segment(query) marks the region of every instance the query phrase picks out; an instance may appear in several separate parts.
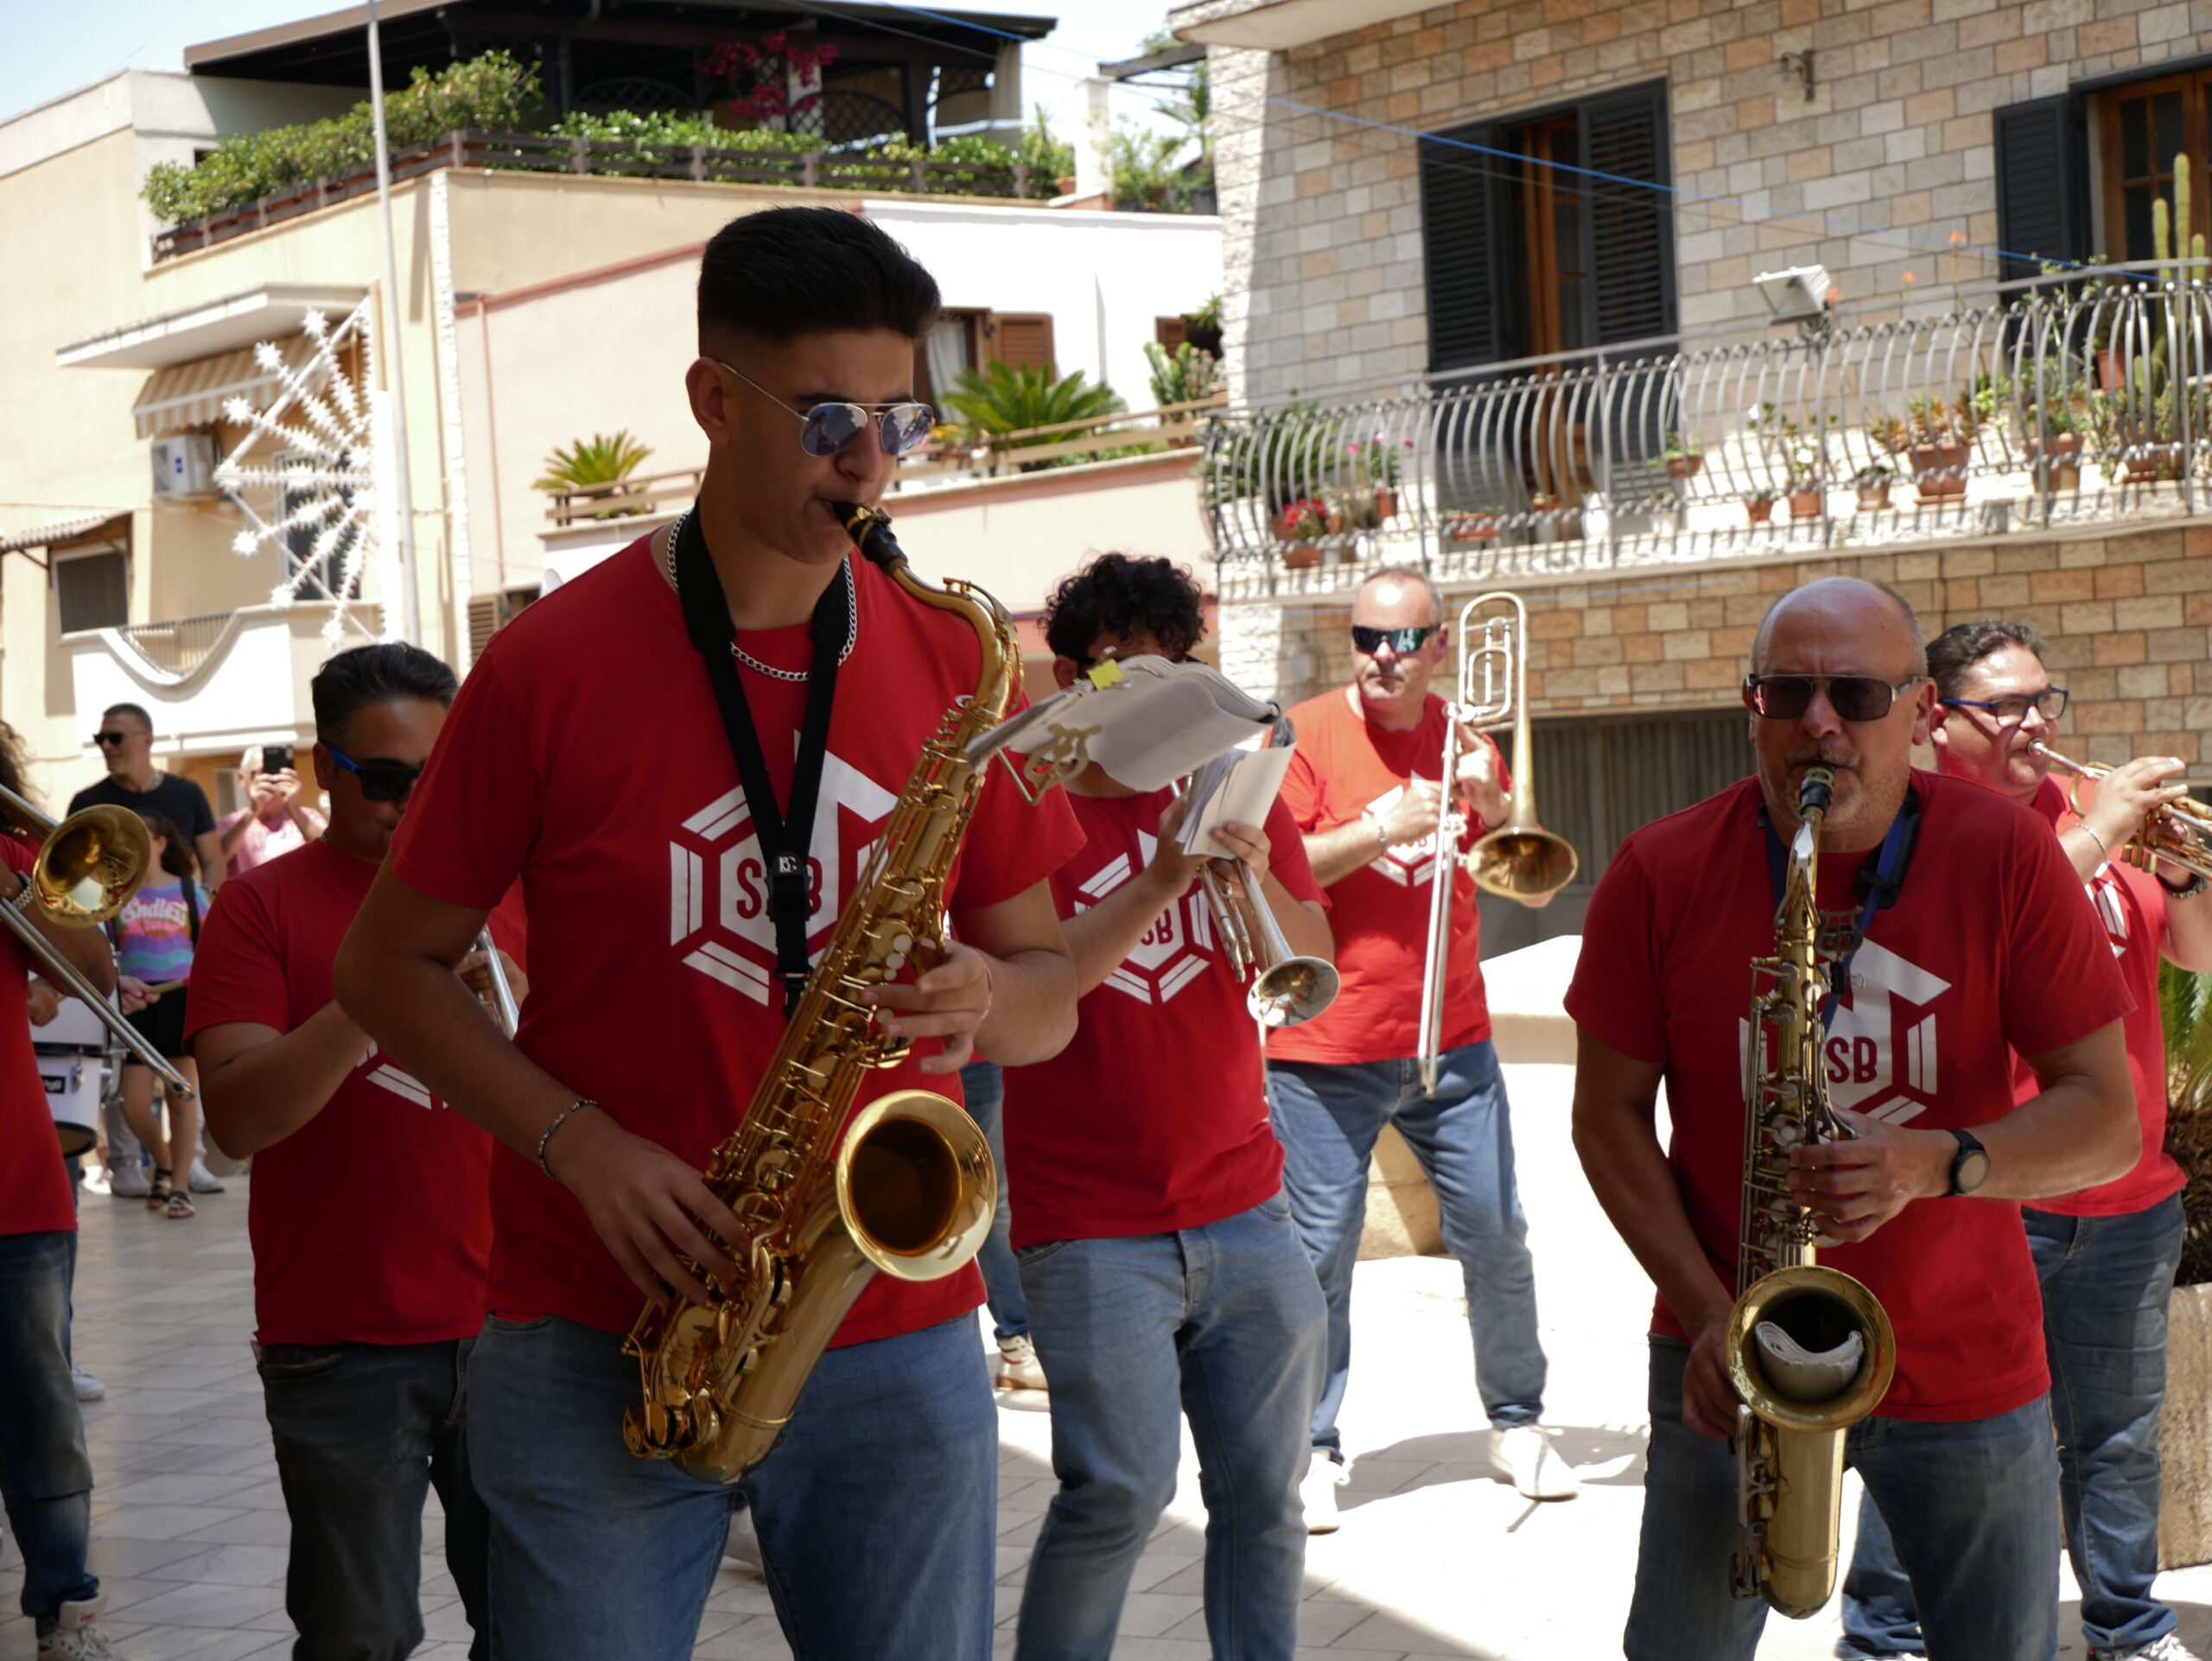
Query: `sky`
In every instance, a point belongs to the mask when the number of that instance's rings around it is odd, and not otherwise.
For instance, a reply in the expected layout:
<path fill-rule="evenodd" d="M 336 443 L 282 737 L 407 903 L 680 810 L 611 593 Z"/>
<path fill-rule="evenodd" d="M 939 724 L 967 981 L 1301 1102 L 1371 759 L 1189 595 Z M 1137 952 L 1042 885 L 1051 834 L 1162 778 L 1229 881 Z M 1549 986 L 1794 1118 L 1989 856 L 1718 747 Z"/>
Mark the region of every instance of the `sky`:
<path fill-rule="evenodd" d="M 125 67 L 181 68 L 186 47 L 335 10 L 353 0 L 0 0 L 0 120 L 110 75 Z M 1142 37 L 1163 27 L 1168 0 L 1060 0 L 1058 4 L 997 0 L 950 0 L 962 10 L 1058 16 L 1061 25 L 1050 38 L 1024 49 L 1025 105 L 1045 104 L 1063 136 L 1071 132 L 1076 110 L 1075 80 L 1094 72 L 1096 63 L 1133 57 Z M 1140 94 L 1116 89 L 1115 109 L 1139 118 L 1147 106 Z"/>

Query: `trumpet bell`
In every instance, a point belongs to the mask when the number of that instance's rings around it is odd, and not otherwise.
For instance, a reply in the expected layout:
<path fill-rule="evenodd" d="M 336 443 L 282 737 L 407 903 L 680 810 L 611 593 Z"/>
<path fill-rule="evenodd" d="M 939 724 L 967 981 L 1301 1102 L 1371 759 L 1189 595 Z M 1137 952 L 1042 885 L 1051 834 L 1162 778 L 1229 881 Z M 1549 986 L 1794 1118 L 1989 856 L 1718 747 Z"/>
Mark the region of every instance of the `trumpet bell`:
<path fill-rule="evenodd" d="M 1276 1028 L 1300 1024 L 1323 1013 L 1335 999 L 1340 986 L 1340 976 L 1332 964 L 1313 957 L 1292 957 L 1265 971 L 1254 981 L 1248 994 L 1248 1007 L 1255 1019 L 1267 1027 Z"/>
<path fill-rule="evenodd" d="M 1477 886 L 1486 892 L 1516 900 L 1549 895 L 1573 881 L 1579 868 L 1579 856 L 1566 839 L 1540 828 L 1508 825 L 1483 837 L 1466 856 L 1467 868 Z"/>
<path fill-rule="evenodd" d="M 150 839 L 143 821 L 134 813 L 118 807 L 95 805 L 61 820 L 46 838 L 30 875 L 37 902 L 48 914 L 69 926 L 91 926 L 103 924 L 118 913 L 143 880 L 151 862 Z"/>

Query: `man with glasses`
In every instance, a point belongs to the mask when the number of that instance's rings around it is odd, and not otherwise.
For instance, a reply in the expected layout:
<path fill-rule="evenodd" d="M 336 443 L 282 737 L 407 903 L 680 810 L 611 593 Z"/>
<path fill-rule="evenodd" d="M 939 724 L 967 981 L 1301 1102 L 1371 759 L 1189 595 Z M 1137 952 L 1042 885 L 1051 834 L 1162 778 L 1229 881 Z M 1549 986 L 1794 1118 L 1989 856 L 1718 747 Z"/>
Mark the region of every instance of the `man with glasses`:
<path fill-rule="evenodd" d="M 1468 823 L 1459 849 L 1437 849 L 1447 706 L 1429 687 L 1450 646 L 1440 595 L 1420 571 L 1389 567 L 1367 577 L 1352 604 L 1353 681 L 1290 710 L 1300 740 L 1282 790 L 1317 880 L 1328 891 L 1341 984 L 1335 1003 L 1317 1019 L 1268 1035 L 1268 1092 L 1293 1207 L 1329 1307 L 1327 1372 L 1312 1424 L 1313 1454 L 1302 1491 L 1308 1529 L 1325 1533 L 1340 1525 L 1336 1491 L 1351 1475 L 1338 1423 L 1351 1365 L 1350 1300 L 1373 1149 L 1385 1125 L 1395 1125 L 1439 1196 L 1443 1241 L 1462 1268 L 1473 1342 L 1476 1386 L 1491 1426 L 1491 1453 L 1527 1498 L 1571 1499 L 1580 1481 L 1540 1426 L 1548 1365 L 1538 1336 L 1533 1264 L 1516 1188 L 1509 1102 L 1491 1041 L 1481 971 L 1475 888 L 1457 856 L 1510 815 L 1510 779 L 1490 738 L 1463 733 L 1456 780 Z M 1417 1055 L 1430 884 L 1441 875 L 1455 884 L 1439 1079 L 1433 1094 L 1424 1091 Z"/>
<path fill-rule="evenodd" d="M 1937 1661 L 2051 1661 L 2056 1647 L 2057 1468 L 2036 1280 L 2018 1203 L 2112 1181 L 2137 1162 L 2139 1134 L 2121 1030 L 2131 1000 L 2076 877 L 2045 825 L 1991 791 L 1910 767 L 1936 705 L 1916 620 L 1894 591 L 1853 578 L 1824 578 L 1782 596 L 1757 632 L 1744 690 L 1757 776 L 1635 833 L 1616 851 L 1593 894 L 1567 1009 L 1580 1028 L 1573 1136 L 1593 1191 L 1660 1293 L 1651 1334 L 1649 1449 L 1637 1575 L 1624 1645 L 1630 1661 L 1738 1661 L 1757 1652 L 1767 1605 L 1732 1596 L 1731 1556 L 1737 1543 L 1736 1397 L 1724 1366 L 1724 1335 L 1735 1297 L 1746 1123 L 1742 1054 L 1751 961 L 1775 954 L 1777 912 L 1806 769 L 1834 772 L 1818 865 L 1822 951 L 1835 995 L 1824 1005 L 1821 1060 L 1844 1139 L 1796 1149 L 1792 1191 L 1826 1238 L 1819 1258 L 1869 1287 L 1895 1328 L 1896 1375 L 1877 1410 L 1848 1432 L 1846 1455 L 1893 1532 Z M 2013 1053 L 2026 1053 L 2035 1083 L 2015 1098 Z M 1662 1148 L 1654 1122 L 1664 1082 L 1673 1142 Z"/>
<path fill-rule="evenodd" d="M 1931 731 L 1940 771 L 2028 806 L 2050 827 L 2076 877 L 2086 885 L 2106 940 L 2094 955 L 2115 958 L 2135 1002 L 2124 1028 L 2142 1142 L 2133 1169 L 2104 1185 L 2035 1201 L 2022 1212 L 2041 1285 L 2044 1345 L 2057 1398 L 2065 1537 L 2080 1595 L 2084 1643 L 2097 1661 L 2196 1661 L 2176 1633 L 2175 1611 L 2152 1594 L 2158 1567 L 2159 1420 L 2164 1387 L 2168 1305 L 2183 1245 L 2182 1171 L 2164 1149 L 2169 1096 L 2158 990 L 2160 958 L 2193 972 L 2212 970 L 2212 904 L 2205 876 L 2163 864 L 2153 873 L 2121 862 L 2120 850 L 2153 813 L 2185 793 L 2178 757 L 2144 756 L 2113 768 L 2078 813 L 2037 745 L 2054 743 L 2068 694 L 2050 681 L 2038 632 L 2024 623 L 1994 620 L 1956 626 L 1930 644 L 1928 660 L 1939 696 Z M 1843 1657 L 1898 1658 L 1924 1654 L 1913 1592 L 1879 1511 L 1862 1504 L 1852 1571 L 1845 1585 Z M 2015 1091 L 2025 1100 L 2038 1088 L 2027 1067 L 2015 1064 Z"/>
<path fill-rule="evenodd" d="M 749 213 L 708 243 L 698 282 L 699 352 L 684 380 L 709 459 L 693 510 L 541 601 L 496 636 L 473 671 L 339 964 L 340 1000 L 416 1073 L 494 1135 L 493 1274 L 470 1378 L 472 1468 L 493 1515 L 492 1615 L 507 1661 L 602 1655 L 669 1661 L 691 1654 L 737 1495 L 749 1505 L 778 1614 L 803 1653 L 909 1661 L 988 1656 L 995 1619 L 996 1417 L 975 1321 L 982 1284 L 974 1267 L 925 1283 L 876 1276 L 814 1366 L 774 1450 L 736 1486 L 702 1480 L 673 1460 L 633 1458 L 620 1435 L 625 1410 L 640 1405 L 639 1363 L 623 1347 L 644 1300 L 708 1301 L 703 1274 L 733 1284 L 747 1233 L 699 1172 L 739 1122 L 783 1035 L 790 1000 L 857 887 L 927 740 L 980 680 L 980 648 L 967 621 L 912 598 L 854 548 L 836 504 L 874 504 L 930 420 L 912 393 L 917 346 L 939 309 L 934 280 L 869 220 L 836 208 L 798 207 Z M 1033 808 L 1000 777 L 987 784 L 944 893 L 958 945 L 866 995 L 886 1032 L 915 1041 L 908 1060 L 866 1081 L 860 1103 L 907 1086 L 951 1092 L 973 1047 L 1008 1066 L 1046 1059 L 1074 1027 L 1073 973 L 1047 880 L 1081 842 L 1058 792 Z M 531 1007 L 512 1043 L 481 1017 L 448 971 L 515 878 L 523 878 L 534 969 Z"/>
<path fill-rule="evenodd" d="M 107 768 L 107 778 L 75 793 L 68 809 L 73 813 L 92 805 L 111 805 L 142 813 L 158 812 L 177 825 L 192 839 L 202 888 L 211 894 L 222 881 L 226 862 L 213 813 L 202 787 L 188 779 L 156 770 L 152 761 L 153 727 L 149 713 L 135 703 L 122 703 L 104 711 L 99 730 L 91 735 Z"/>
<path fill-rule="evenodd" d="M 256 1159 L 248 1207 L 255 1276 L 256 1355 L 290 1529 L 286 1603 L 302 1656 L 405 1657 L 423 1638 L 418 1597 L 424 1499 L 434 1486 L 444 1510 L 444 1556 L 474 1636 L 472 1658 L 488 1654 L 486 1594 L 488 1518 L 471 1481 L 464 1418 L 468 1359 L 481 1319 L 491 1226 L 487 1192 L 491 1139 L 394 1063 L 333 1000 L 332 972 L 340 944 L 381 863 L 457 687 L 451 669 L 421 648 L 396 643 L 359 646 L 327 660 L 311 683 L 317 730 L 314 775 L 331 802 L 330 823 L 319 840 L 238 875 L 209 915 L 196 953 L 188 1031 L 208 1120 L 224 1147 Z M 460 965 L 480 993 L 488 982 L 480 958 Z M 503 945 L 516 944 L 504 915 L 493 926 Z M 528 990 L 509 959 L 517 996 Z"/>

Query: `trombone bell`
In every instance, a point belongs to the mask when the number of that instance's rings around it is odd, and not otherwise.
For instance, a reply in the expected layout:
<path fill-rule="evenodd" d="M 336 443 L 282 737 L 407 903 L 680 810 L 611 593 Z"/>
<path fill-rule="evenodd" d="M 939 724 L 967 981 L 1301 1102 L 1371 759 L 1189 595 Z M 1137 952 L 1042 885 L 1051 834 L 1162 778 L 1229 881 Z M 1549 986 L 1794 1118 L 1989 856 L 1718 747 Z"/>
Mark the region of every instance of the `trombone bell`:
<path fill-rule="evenodd" d="M 1579 856 L 1565 838 L 1534 825 L 1520 829 L 1510 824 L 1482 837 L 1466 856 L 1466 865 L 1477 886 L 1487 892 L 1511 898 L 1532 898 L 1551 894 L 1572 881 L 1579 868 Z"/>

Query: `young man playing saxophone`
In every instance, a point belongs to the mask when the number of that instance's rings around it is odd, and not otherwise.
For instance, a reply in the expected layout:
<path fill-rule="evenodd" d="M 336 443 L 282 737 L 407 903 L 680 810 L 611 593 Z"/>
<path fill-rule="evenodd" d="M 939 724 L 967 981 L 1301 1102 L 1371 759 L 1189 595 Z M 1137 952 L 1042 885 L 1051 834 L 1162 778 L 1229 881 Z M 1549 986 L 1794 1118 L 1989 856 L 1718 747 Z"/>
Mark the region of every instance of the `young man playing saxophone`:
<path fill-rule="evenodd" d="M 1757 1651 L 1767 1605 L 1732 1596 L 1737 1404 L 1723 1359 L 1736 1278 L 1746 1117 L 1740 1054 L 1751 962 L 1775 955 L 1776 910 L 1806 769 L 1834 770 L 1815 898 L 1835 996 L 1820 1050 L 1836 1117 L 1852 1136 L 1796 1149 L 1792 1195 L 1837 1246 L 1818 1257 L 1871 1289 L 1895 1330 L 1896 1373 L 1880 1405 L 1848 1431 L 1845 1452 L 1895 1532 L 1937 1661 L 2050 1661 L 2056 1651 L 2057 1483 L 2035 1279 L 2017 1202 L 2113 1180 L 2136 1162 L 2139 1138 L 2120 1027 L 2130 1002 L 2075 875 L 2043 823 L 1990 792 L 1910 768 L 1935 703 L 1916 620 L 1892 590 L 1832 577 L 1783 595 L 1758 630 L 1744 690 L 1758 775 L 1630 837 L 1593 894 L 1567 1009 L 1580 1028 L 1574 1141 L 1599 1200 L 1660 1291 L 1651 1340 L 1649 1452 L 1636 1588 L 1624 1644 L 1631 1661 L 1744 1661 Z M 2037 1091 L 2016 1104 L 2010 1072 L 2013 1050 L 2028 1050 Z M 1653 1116 L 1666 1084 L 1673 1147 L 1658 1143 Z"/>
<path fill-rule="evenodd" d="M 2022 1213 L 2041 1285 L 2044 1340 L 2053 1382 L 2067 1550 L 2080 1592 L 2083 1638 L 2093 1661 L 2197 1661 L 2176 1632 L 2176 1612 L 2152 1594 L 2158 1568 L 2159 1421 L 2164 1387 L 2168 1307 L 2183 1247 L 2182 1172 L 2164 1149 L 2169 1097 L 2158 988 L 2161 958 L 2194 973 L 2212 970 L 2212 902 L 2206 877 L 2162 862 L 2155 873 L 2120 862 L 2120 850 L 2186 788 L 2173 781 L 2185 765 L 2176 756 L 2143 756 L 2112 770 L 2076 814 L 2041 746 L 2053 744 L 2068 697 L 2044 666 L 2040 635 L 2024 623 L 1998 620 L 1958 625 L 1929 644 L 1929 666 L 1938 695 L 1932 734 L 1939 770 L 2029 807 L 2047 824 L 2088 894 L 2136 1005 L 2124 1028 L 2143 1145 L 2134 1167 L 2115 1181 L 2027 1205 Z M 1891 1661 L 1923 1653 L 1914 1594 L 1878 1510 L 1862 1503 L 1852 1570 L 1845 1584 L 1842 1656 Z M 2024 1098 L 2037 1088 L 2031 1072 L 2016 1066 L 2015 1084 Z"/>
<path fill-rule="evenodd" d="M 494 1134 L 489 1316 L 471 1365 L 472 1462 L 493 1518 L 492 1619 L 508 1661 L 688 1657 L 721 1551 L 734 1490 L 624 1449 L 623 1415 L 640 1401 L 639 1365 L 622 1352 L 642 1299 L 709 1299 L 686 1258 L 729 1284 L 748 1237 L 699 1171 L 741 1117 L 785 1031 L 787 988 L 828 940 L 931 735 L 981 684 L 979 641 L 965 619 L 922 604 L 855 552 L 833 503 L 873 504 L 933 418 L 911 391 L 917 343 L 938 310 L 935 282 L 877 226 L 841 209 L 767 210 L 734 220 L 707 245 L 699 282 L 699 350 L 684 382 L 709 455 L 700 500 L 681 523 L 644 538 L 498 633 L 467 681 L 399 838 L 340 960 L 340 1000 L 424 1081 Z M 878 1276 L 813 1367 L 779 1444 L 743 1480 L 776 1608 L 796 1649 L 872 1661 L 981 1661 L 991 1649 L 996 1422 L 973 1318 L 982 1284 L 972 1265 L 927 1283 Z M 860 1102 L 909 1085 L 949 1091 L 974 1042 L 1009 1065 L 1055 1053 L 1074 1025 L 1073 974 L 1046 879 L 1080 843 L 1070 811 L 1055 796 L 1037 806 L 992 780 L 944 890 L 958 941 L 941 961 L 866 995 L 913 1056 L 865 1081 Z M 534 985 L 518 1039 L 505 1040 L 447 973 L 516 875 L 524 882 Z M 718 701 L 725 653 L 742 696 Z"/>

